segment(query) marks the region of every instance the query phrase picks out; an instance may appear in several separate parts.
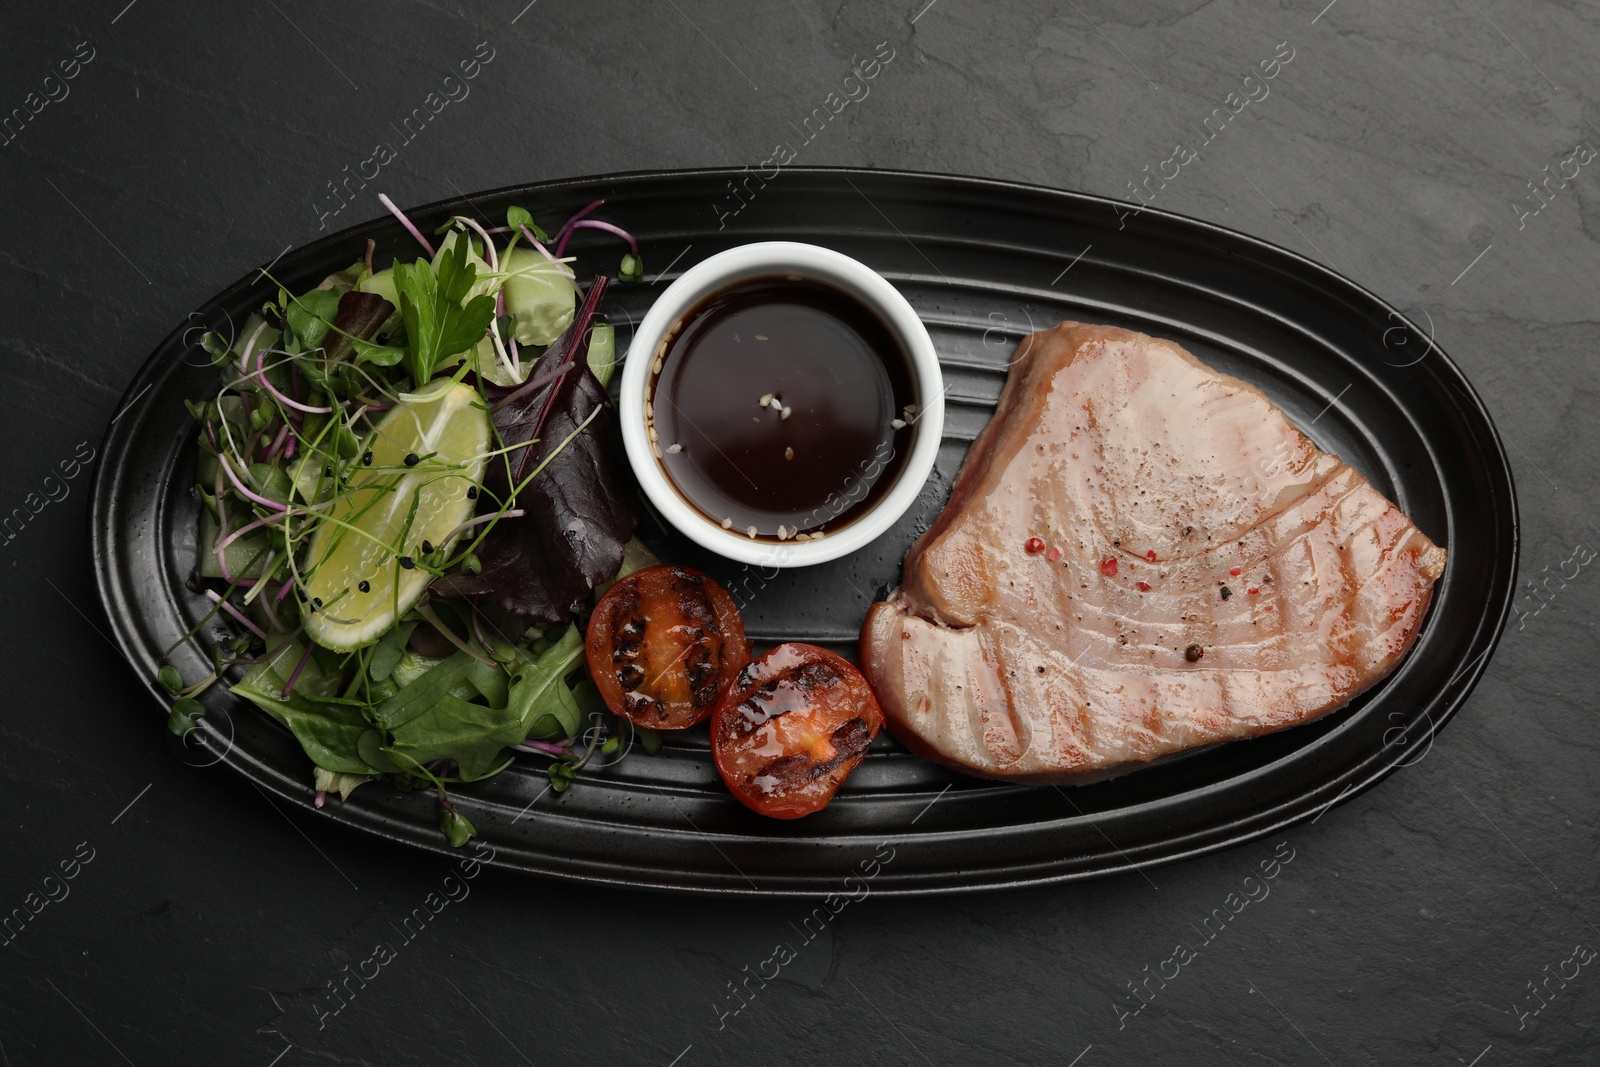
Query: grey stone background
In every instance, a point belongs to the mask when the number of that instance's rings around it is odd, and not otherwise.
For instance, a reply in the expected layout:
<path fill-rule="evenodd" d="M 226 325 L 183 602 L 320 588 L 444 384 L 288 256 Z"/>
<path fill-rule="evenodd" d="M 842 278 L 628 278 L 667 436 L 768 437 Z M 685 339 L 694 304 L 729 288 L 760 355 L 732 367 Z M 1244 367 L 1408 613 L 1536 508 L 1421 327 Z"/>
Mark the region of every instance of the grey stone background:
<path fill-rule="evenodd" d="M 19 906 L 68 860 L 78 874 L 0 953 L 0 1064 L 799 1064 L 1501 1064 L 1598 1062 L 1600 932 L 1590 921 L 1596 882 L 1595 575 L 1543 582 L 1597 545 L 1594 333 L 1600 177 L 1591 166 L 1533 193 L 1583 143 L 1596 145 L 1600 4 L 1503 0 L 1096 0 L 984 3 L 979 0 L 531 3 L 96 0 L 9 7 L 0 23 L 0 114 L 56 95 L 0 148 L 0 346 L 8 381 L 0 423 L 0 506 L 9 511 L 102 434 L 127 380 L 156 342 L 224 283 L 317 235 L 324 189 L 485 40 L 495 58 L 389 167 L 380 185 L 401 205 L 524 181 L 611 171 L 760 162 L 878 41 L 899 50 L 866 99 L 807 147 L 802 161 L 988 175 L 1121 196 L 1285 41 L 1295 58 L 1157 199 L 1158 206 L 1237 228 L 1328 263 L 1422 321 L 1483 393 L 1509 446 L 1523 505 L 1523 595 L 1485 680 L 1422 762 L 1282 838 L 1293 861 L 1135 1016 L 1128 985 L 1157 970 L 1196 924 L 1274 854 L 1275 838 L 1140 876 L 1021 893 L 854 905 L 739 1014 L 719 1021 L 713 1005 L 809 906 L 647 895 L 486 873 L 320 1030 L 313 995 L 367 957 L 375 931 L 437 889 L 452 866 L 284 812 L 229 774 L 186 768 L 168 754 L 156 712 L 105 640 L 85 549 L 86 470 L 0 549 L 7 697 L 0 726 L 5 805 L 0 912 Z M 378 213 L 366 201 L 343 209 L 336 228 Z M 78 53 L 74 78 L 45 82 Z"/>

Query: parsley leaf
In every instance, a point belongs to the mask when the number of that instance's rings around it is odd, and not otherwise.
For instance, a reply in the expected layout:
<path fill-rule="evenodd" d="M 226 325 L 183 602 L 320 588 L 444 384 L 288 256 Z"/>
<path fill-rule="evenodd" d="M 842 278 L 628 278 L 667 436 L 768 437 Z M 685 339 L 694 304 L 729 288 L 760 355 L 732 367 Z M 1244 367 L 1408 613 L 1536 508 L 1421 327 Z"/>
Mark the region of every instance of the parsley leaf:
<path fill-rule="evenodd" d="M 429 381 L 440 361 L 472 347 L 482 338 L 494 315 L 494 298 L 481 294 L 462 304 L 476 281 L 477 268 L 454 248 L 448 248 L 440 258 L 437 275 L 426 260 L 418 259 L 414 265 L 395 263 L 394 276 L 407 336 L 406 366 L 416 387 Z"/>

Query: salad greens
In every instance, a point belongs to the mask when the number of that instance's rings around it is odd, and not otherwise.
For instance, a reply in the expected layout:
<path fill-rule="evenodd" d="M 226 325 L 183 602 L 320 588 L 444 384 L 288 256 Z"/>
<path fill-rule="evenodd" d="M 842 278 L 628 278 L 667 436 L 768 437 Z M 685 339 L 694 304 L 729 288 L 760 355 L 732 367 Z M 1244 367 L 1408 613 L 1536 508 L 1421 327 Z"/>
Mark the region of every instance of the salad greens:
<path fill-rule="evenodd" d="M 656 561 L 631 537 L 639 518 L 606 388 L 616 366 L 614 330 L 596 318 L 609 279 L 597 276 L 583 300 L 564 248 L 575 229 L 602 229 L 628 241 L 625 275 L 638 277 L 637 245 L 627 232 L 588 217 L 602 202 L 590 204 L 548 237 L 525 208 L 510 207 L 503 227 L 455 216 L 441 228 L 438 250 L 386 198 L 380 198 L 429 255 L 375 270 L 372 241 L 364 258 L 299 294 L 283 286 L 229 338 L 210 332 L 201 343 L 222 376 L 216 394 L 186 403 L 198 426 L 199 554 L 189 586 L 212 604 L 186 641 L 215 619 L 226 619 L 236 631 L 210 648 L 211 674 L 188 684 L 170 664 L 156 679 L 175 698 L 168 725 L 175 734 L 191 730 L 205 709 L 197 697 L 220 681 L 285 726 L 310 758 L 317 805 L 383 775 L 399 788 L 437 791 L 441 832 L 457 846 L 477 832 L 451 801 L 446 786 L 490 778 L 524 753 L 545 758 L 553 789 L 564 789 L 594 752 L 616 752 L 636 732 L 653 751 L 657 738 L 609 716 L 586 674 L 581 616 L 592 606 L 595 589 Z M 489 451 L 464 465 L 378 435 L 378 424 L 438 395 L 446 377 L 471 388 L 491 423 Z M 398 588 L 399 575 L 421 573 L 427 585 L 415 603 L 395 601 L 341 652 L 315 643 L 343 609 Z M 430 486 L 450 478 L 467 481 L 460 524 L 416 517 Z M 357 574 L 335 550 L 312 553 L 320 529 L 331 544 L 359 544 L 378 569 Z M 431 428 L 418 407 L 419 442 L 450 430 Z"/>
<path fill-rule="evenodd" d="M 442 359 L 473 347 L 483 338 L 495 312 L 495 299 L 489 295 L 471 295 L 478 269 L 452 246 L 441 250 L 437 271 L 422 258 L 410 266 L 396 262 L 393 271 L 407 338 L 405 364 L 414 383 L 427 382 Z"/>
<path fill-rule="evenodd" d="M 511 389 L 485 387 L 495 427 L 505 440 L 532 441 L 528 448 L 506 454 L 490 466 L 485 483 L 502 495 L 515 485 L 528 484 L 518 496 L 523 516 L 490 532 L 478 554 L 482 563 L 481 582 L 505 613 L 538 625 L 553 625 L 565 617 L 571 604 L 614 574 L 638 517 L 636 500 L 607 488 L 625 482 L 628 476 L 614 419 L 579 434 L 577 429 L 606 409 L 609 402 L 600 381 L 577 365 L 578 345 L 566 339 L 585 336 L 605 290 L 605 279 L 597 279 L 570 329 L 541 359 L 552 365 L 533 380 L 546 383 Z M 545 466 L 545 476 L 530 479 L 530 471 Z M 584 536 L 568 536 L 576 521 Z"/>

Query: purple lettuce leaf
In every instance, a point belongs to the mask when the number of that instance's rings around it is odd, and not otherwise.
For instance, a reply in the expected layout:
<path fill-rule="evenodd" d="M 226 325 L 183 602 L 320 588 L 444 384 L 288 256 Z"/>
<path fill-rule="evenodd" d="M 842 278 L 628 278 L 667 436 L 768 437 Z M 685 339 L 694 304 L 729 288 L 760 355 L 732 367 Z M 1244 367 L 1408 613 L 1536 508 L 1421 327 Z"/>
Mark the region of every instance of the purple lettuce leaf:
<path fill-rule="evenodd" d="M 570 329 L 540 358 L 533 375 L 564 371 L 537 389 L 484 387 L 497 429 L 507 447 L 535 441 L 490 464 L 485 483 L 502 500 L 548 458 L 550 462 L 518 492 L 516 506 L 524 515 L 498 522 L 477 552 L 495 606 L 513 617 L 543 626 L 568 621 L 574 605 L 615 572 L 639 519 L 639 502 L 624 456 L 615 408 L 586 363 L 589 328 L 606 286 L 605 278 L 597 278 Z"/>

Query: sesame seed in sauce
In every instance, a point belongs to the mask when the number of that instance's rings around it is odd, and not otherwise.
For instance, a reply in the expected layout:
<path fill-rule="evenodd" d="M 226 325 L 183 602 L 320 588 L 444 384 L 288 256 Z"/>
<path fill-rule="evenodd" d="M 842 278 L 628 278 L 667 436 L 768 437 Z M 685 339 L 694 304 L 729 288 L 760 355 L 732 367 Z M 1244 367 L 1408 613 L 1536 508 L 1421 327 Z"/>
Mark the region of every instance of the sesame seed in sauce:
<path fill-rule="evenodd" d="M 757 527 L 753 525 L 749 525 L 746 530 L 747 536 L 753 540 L 757 535 Z"/>
<path fill-rule="evenodd" d="M 785 452 L 785 460 L 792 460 L 794 456 L 794 451 L 792 447 L 786 447 Z"/>
<path fill-rule="evenodd" d="M 669 454 L 677 454 L 682 452 L 683 448 L 682 443 L 673 443 L 667 447 L 666 452 Z"/>
<path fill-rule="evenodd" d="M 891 428 L 897 430 L 904 428 L 907 424 L 905 420 L 897 418 L 891 420 L 890 423 Z"/>
<path fill-rule="evenodd" d="M 786 420 L 791 416 L 792 410 L 789 406 L 782 406 L 780 413 L 780 421 Z"/>
<path fill-rule="evenodd" d="M 722 529 L 731 529 L 733 522 L 730 516 L 721 522 Z"/>

